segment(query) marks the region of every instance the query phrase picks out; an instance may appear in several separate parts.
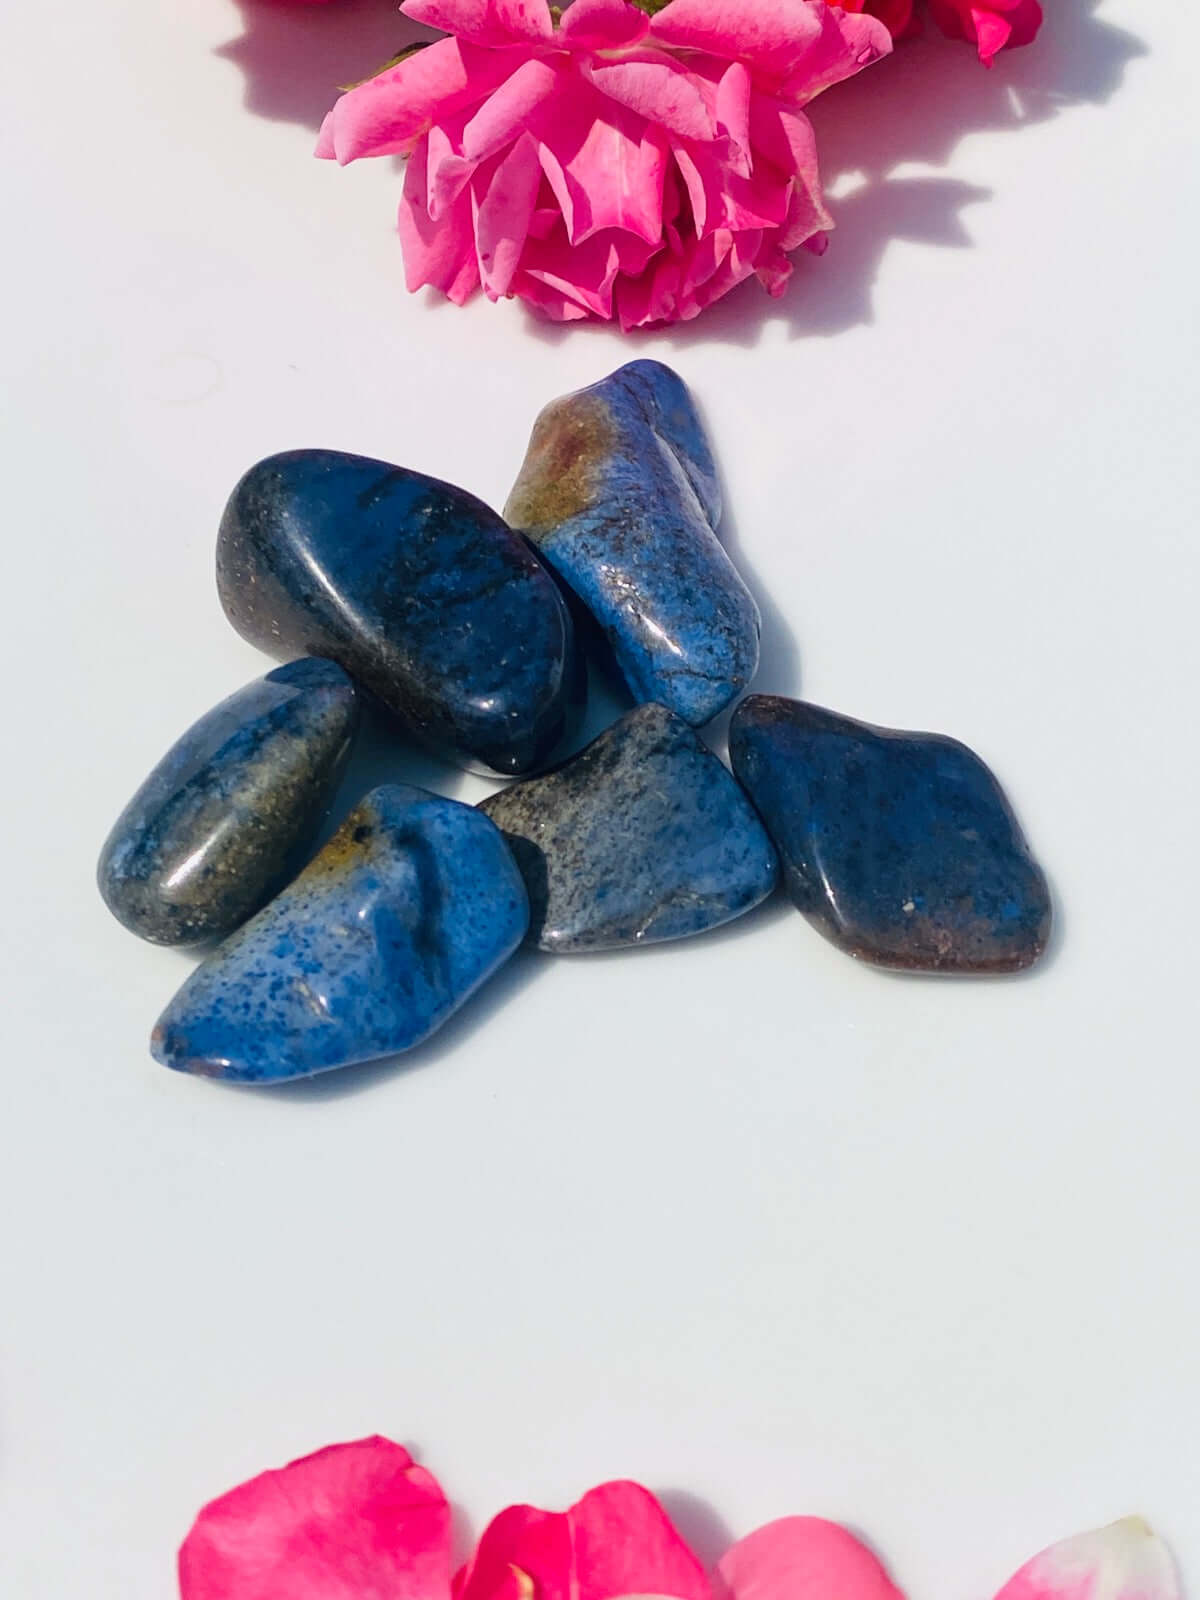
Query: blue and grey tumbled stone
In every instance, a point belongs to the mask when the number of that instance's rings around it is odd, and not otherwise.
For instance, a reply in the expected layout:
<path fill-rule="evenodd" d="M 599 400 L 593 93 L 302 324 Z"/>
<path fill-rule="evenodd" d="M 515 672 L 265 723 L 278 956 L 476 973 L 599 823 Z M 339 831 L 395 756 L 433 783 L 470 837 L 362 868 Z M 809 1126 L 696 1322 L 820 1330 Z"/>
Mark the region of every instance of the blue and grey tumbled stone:
<path fill-rule="evenodd" d="M 795 904 L 825 936 L 847 953 L 886 968 L 961 974 L 1009 973 L 1030 967 L 1047 948 L 1052 916 L 1048 884 L 994 775 L 970 749 L 948 737 L 883 729 L 782 697 L 754 695 L 738 706 L 729 731 L 733 770 L 752 797 L 779 852 L 786 885 Z"/>
<path fill-rule="evenodd" d="M 757 605 L 715 535 L 722 508 L 712 454 L 686 386 L 670 368 L 650 360 L 629 363 L 595 385 L 552 402 L 537 417 L 524 463 L 504 510 L 508 523 L 524 532 L 600 626 L 634 699 L 664 704 L 694 726 L 703 725 L 731 703 L 752 679 L 758 664 L 760 618 Z"/>
<path fill-rule="evenodd" d="M 152 1039 L 152 1054 L 169 1068 L 238 1082 L 270 1084 L 360 1063 L 409 1049 L 429 1036 L 512 955 L 526 933 L 529 911 L 522 878 L 498 829 L 474 808 L 406 786 L 388 785 L 372 790 L 298 879 L 193 972 L 160 1018 Z"/>
<path fill-rule="evenodd" d="M 756 814 L 729 772 L 682 719 L 658 704 L 632 710 L 556 772 L 513 785 L 480 803 L 503 833 L 524 876 L 531 906 L 530 941 L 555 954 L 637 946 L 697 934 L 738 917 L 768 896 L 777 879 L 776 854 Z"/>
<path fill-rule="evenodd" d="M 341 668 L 329 660 L 301 659 L 276 669 L 225 699 L 190 728 L 164 756 L 123 811 L 104 845 L 98 869 L 99 888 L 108 908 L 131 931 L 152 942 L 180 946 L 226 936 L 257 911 L 298 870 L 320 824 L 353 741 L 360 711 L 354 685 Z"/>
<path fill-rule="evenodd" d="M 251 468 L 235 489 L 222 519 L 217 552 L 218 589 L 226 614 L 239 633 L 271 654 L 309 652 L 334 658 L 426 742 L 450 757 L 513 775 L 542 765 L 566 729 L 575 679 L 572 620 L 556 583 L 524 540 L 485 504 L 459 488 L 410 470 L 332 450 L 298 450 L 270 457 Z"/>

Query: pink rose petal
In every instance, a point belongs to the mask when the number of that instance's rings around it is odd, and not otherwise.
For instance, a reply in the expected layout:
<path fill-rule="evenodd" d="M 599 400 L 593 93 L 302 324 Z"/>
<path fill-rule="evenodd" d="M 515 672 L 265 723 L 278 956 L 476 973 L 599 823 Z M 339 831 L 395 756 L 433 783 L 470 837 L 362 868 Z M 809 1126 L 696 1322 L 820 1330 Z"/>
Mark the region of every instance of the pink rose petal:
<path fill-rule="evenodd" d="M 790 1517 L 768 1524 L 735 1544 L 718 1565 L 718 1577 L 725 1590 L 722 1600 L 905 1600 L 877 1558 L 842 1526 L 816 1517 Z"/>
<path fill-rule="evenodd" d="M 715 120 L 695 79 L 680 63 L 642 60 L 615 62 L 601 61 L 584 65 L 585 75 L 597 89 L 632 112 L 662 126 L 670 133 L 685 138 L 710 141 L 716 134 Z"/>
<path fill-rule="evenodd" d="M 266 1472 L 210 1503 L 201 1511 L 179 1554 L 180 1600 L 406 1600 L 449 1600 L 449 1510 L 439 1485 L 403 1448 L 378 1437 L 326 1448 L 278 1470 Z"/>
<path fill-rule="evenodd" d="M 423 142 L 409 159 L 398 215 L 397 224 L 403 246 L 406 284 L 411 293 L 428 284 L 440 290 L 456 304 L 464 304 L 480 284 L 472 227 L 473 209 L 470 194 L 463 192 L 434 219 L 428 212 L 427 150 Z"/>
<path fill-rule="evenodd" d="M 538 1600 L 612 1600 L 618 1596 L 641 1594 L 673 1597 L 677 1600 L 710 1600 L 710 1588 L 702 1568 L 675 1531 L 661 1506 L 644 1488 L 629 1482 L 614 1482 L 595 1488 L 565 1514 L 547 1513 L 525 1505 L 501 1513 L 486 1529 L 471 1561 L 455 1582 L 455 1600 L 519 1600 L 512 1588 L 514 1577 L 521 1592 Z"/>
<path fill-rule="evenodd" d="M 536 144 L 532 137 L 526 133 L 507 153 L 485 180 L 481 174 L 473 184 L 474 228 L 480 277 L 485 292 L 493 301 L 507 295 L 520 264 L 542 179 Z"/>
<path fill-rule="evenodd" d="M 1033 1558 L 1000 1590 L 995 1600 L 1181 1600 L 1182 1591 L 1176 1568 L 1167 1547 L 1140 1517 L 1130 1517 L 1103 1528 L 1056 1543 Z"/>
<path fill-rule="evenodd" d="M 539 40 L 550 40 L 553 34 L 553 24 L 547 0 L 405 0 L 400 8 L 410 19 L 483 46 L 501 46 Z"/>
<path fill-rule="evenodd" d="M 572 0 L 564 11 L 559 27 L 559 38 L 571 47 L 600 48 L 610 49 L 631 44 L 643 38 L 649 30 L 649 17 L 644 11 L 625 0 Z"/>

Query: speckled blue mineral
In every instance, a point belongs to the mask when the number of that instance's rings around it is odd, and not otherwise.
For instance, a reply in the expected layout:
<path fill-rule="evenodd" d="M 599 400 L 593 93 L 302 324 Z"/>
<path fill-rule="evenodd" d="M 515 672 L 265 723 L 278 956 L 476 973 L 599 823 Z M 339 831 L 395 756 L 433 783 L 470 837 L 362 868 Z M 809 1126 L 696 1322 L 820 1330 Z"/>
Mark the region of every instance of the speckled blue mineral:
<path fill-rule="evenodd" d="M 98 869 L 99 888 L 112 913 L 129 929 L 152 942 L 176 945 L 223 937 L 252 915 L 298 869 L 315 835 L 351 745 L 358 718 L 358 701 L 351 679 L 331 661 L 304 658 L 277 669 L 227 698 L 193 725 L 165 755 L 123 811 L 104 846 Z"/>
<path fill-rule="evenodd" d="M 331 450 L 298 450 L 270 457 L 254 466 L 236 487 L 225 511 L 218 540 L 217 575 L 221 603 L 238 633 L 272 654 L 305 652 L 331 657 L 367 686 L 422 739 L 450 756 L 507 773 L 528 772 L 543 763 L 566 728 L 575 680 L 571 618 L 556 583 L 521 537 L 481 501 L 459 488 L 404 468 Z"/>
<path fill-rule="evenodd" d="M 476 809 L 412 788 L 393 784 L 372 791 L 294 883 L 205 961 L 185 983 L 159 1020 L 151 1044 L 156 1059 L 175 1069 L 246 1083 L 274 1084 L 404 1051 L 426 1038 L 510 957 L 525 935 L 529 912 L 523 881 L 498 829 Z"/>
<path fill-rule="evenodd" d="M 1046 948 L 1052 919 L 1048 885 L 994 776 L 971 750 L 947 736 L 894 731 L 865 724 L 815 706 L 778 697 L 757 695 L 745 699 L 731 720 L 730 751 L 734 771 L 755 802 L 779 851 L 787 888 L 795 904 L 823 934 L 846 952 L 883 967 L 946 973 L 1007 973 L 1033 965 Z"/>
<path fill-rule="evenodd" d="M 759 609 L 715 535 L 722 508 L 711 451 L 686 386 L 670 368 L 651 360 L 630 363 L 595 385 L 552 402 L 537 417 L 524 463 L 504 511 L 509 522 L 524 532 L 600 626 L 635 700 L 664 704 L 694 726 L 702 725 L 727 706 L 752 679 L 758 664 Z"/>
<path fill-rule="evenodd" d="M 549 952 L 566 953 L 629 947 L 697 934 L 741 915 L 769 895 L 778 877 L 775 852 L 754 810 L 726 768 L 682 719 L 659 705 L 646 705 L 627 714 L 557 772 L 515 784 L 481 803 L 503 832 L 524 875 L 531 903 L 530 940 Z"/>

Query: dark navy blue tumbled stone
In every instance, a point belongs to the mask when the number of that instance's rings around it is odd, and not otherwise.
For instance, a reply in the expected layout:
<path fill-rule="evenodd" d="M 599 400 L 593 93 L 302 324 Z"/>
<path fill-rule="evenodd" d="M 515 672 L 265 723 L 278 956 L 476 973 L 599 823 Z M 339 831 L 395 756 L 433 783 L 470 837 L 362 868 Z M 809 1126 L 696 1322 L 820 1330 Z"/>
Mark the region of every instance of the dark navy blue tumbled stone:
<path fill-rule="evenodd" d="M 531 905 L 530 940 L 549 952 L 566 953 L 627 947 L 690 936 L 728 922 L 760 902 L 772 891 L 778 873 L 775 853 L 755 812 L 728 771 L 682 719 L 659 705 L 647 705 L 630 712 L 556 772 L 513 785 L 482 802 L 482 807 L 503 832 L 524 875 Z"/>
<path fill-rule="evenodd" d="M 476 809 L 406 786 L 391 785 L 372 791 L 294 883 L 206 960 L 188 979 L 159 1020 L 151 1045 L 157 1059 L 171 1068 L 241 1082 L 274 1084 L 407 1050 L 433 1033 L 519 946 L 528 925 L 528 904 L 522 879 L 498 829 Z"/>
<path fill-rule="evenodd" d="M 269 652 L 322 654 L 340 662 L 427 742 L 456 759 L 477 760 L 504 774 L 528 771 L 542 764 L 566 729 L 574 674 L 571 617 L 555 583 L 526 542 L 484 504 L 461 489 L 407 469 L 333 450 L 299 450 L 267 458 L 249 471 L 235 489 L 223 517 L 217 551 L 218 588 L 227 615 L 240 634 Z"/>
<path fill-rule="evenodd" d="M 743 701 L 731 721 L 730 750 L 734 771 L 755 802 L 780 853 L 786 885 L 796 905 L 820 931 L 847 952 L 883 967 L 952 973 L 1007 973 L 1029 967 L 1044 952 L 1051 927 L 1049 889 L 995 776 L 971 750 L 949 737 L 876 728 L 808 704 L 758 694 Z"/>
<path fill-rule="evenodd" d="M 359 709 L 354 685 L 341 668 L 327 660 L 302 659 L 280 667 L 228 697 L 191 727 L 165 755 L 123 811 L 104 846 L 98 869 L 99 888 L 110 910 L 131 931 L 154 942 L 176 946 L 226 936 L 258 910 L 299 867 L 320 823 L 354 737 Z"/>
<path fill-rule="evenodd" d="M 507 520 L 525 533 L 600 625 L 635 700 L 661 703 L 697 727 L 714 717 L 751 681 L 758 664 L 759 610 L 714 533 L 722 508 L 712 454 L 687 388 L 669 367 L 639 359 L 595 385 L 552 402 L 537 418 L 524 464 L 505 508 Z"/>

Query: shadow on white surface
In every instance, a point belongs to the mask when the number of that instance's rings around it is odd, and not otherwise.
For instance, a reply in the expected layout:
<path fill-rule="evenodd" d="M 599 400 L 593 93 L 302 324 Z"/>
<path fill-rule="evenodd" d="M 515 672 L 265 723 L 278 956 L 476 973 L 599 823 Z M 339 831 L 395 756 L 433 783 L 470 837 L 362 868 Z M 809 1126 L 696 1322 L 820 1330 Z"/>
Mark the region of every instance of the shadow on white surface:
<path fill-rule="evenodd" d="M 398 0 L 338 0 L 333 4 L 291 4 L 284 0 L 238 0 L 244 32 L 218 49 L 217 54 L 237 65 L 244 75 L 246 109 L 264 119 L 304 124 L 316 131 L 341 88 L 374 74 L 394 55 L 416 41 L 437 36 L 407 19 L 398 11 Z"/>
<path fill-rule="evenodd" d="M 708 1503 L 690 1492 L 673 1489 L 658 1489 L 653 1491 L 686 1544 L 707 1570 L 711 1571 L 734 1543 L 734 1536 L 728 1525 Z"/>

